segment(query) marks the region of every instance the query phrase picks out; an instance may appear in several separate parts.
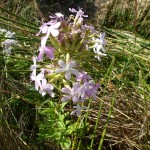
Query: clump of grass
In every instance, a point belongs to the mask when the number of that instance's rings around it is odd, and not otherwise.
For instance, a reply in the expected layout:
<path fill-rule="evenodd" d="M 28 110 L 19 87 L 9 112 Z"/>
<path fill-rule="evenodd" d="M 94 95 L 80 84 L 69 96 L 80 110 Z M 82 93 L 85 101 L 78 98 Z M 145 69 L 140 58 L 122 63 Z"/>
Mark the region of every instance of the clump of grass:
<path fill-rule="evenodd" d="M 143 37 L 148 39 L 150 38 L 149 25 L 149 20 L 150 14 L 149 12 L 150 6 L 149 2 L 145 1 L 145 7 L 140 7 L 140 2 L 137 1 L 137 0 L 121 1 L 113 0 L 109 5 L 107 11 L 102 27 L 103 26 L 110 28 L 119 29 L 123 29 L 129 31 L 135 32 L 142 36 Z"/>

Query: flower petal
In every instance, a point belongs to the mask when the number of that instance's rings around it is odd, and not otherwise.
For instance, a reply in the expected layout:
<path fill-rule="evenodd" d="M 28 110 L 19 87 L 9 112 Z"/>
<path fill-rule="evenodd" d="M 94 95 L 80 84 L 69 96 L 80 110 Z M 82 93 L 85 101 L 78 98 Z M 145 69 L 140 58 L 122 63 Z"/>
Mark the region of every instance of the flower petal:
<path fill-rule="evenodd" d="M 68 70 L 73 74 L 76 75 L 80 74 L 79 73 L 79 71 L 71 68 L 71 69 Z"/>
<path fill-rule="evenodd" d="M 57 23 L 51 26 L 51 28 L 55 28 L 56 29 L 57 27 L 58 29 L 61 24 L 62 23 L 58 22 Z"/>
<path fill-rule="evenodd" d="M 62 92 L 67 94 L 71 94 L 71 88 L 62 88 Z"/>
<path fill-rule="evenodd" d="M 54 86 L 48 83 L 46 86 L 46 90 L 53 90 L 54 88 Z"/>
<path fill-rule="evenodd" d="M 75 104 L 76 103 L 79 101 L 79 97 L 77 96 L 73 96 L 72 100 Z"/>
<path fill-rule="evenodd" d="M 55 14 L 58 18 L 63 17 L 64 17 L 64 15 L 60 13 L 55 13 Z"/>
<path fill-rule="evenodd" d="M 45 87 L 47 83 L 47 81 L 44 77 L 42 80 L 42 86 Z"/>
<path fill-rule="evenodd" d="M 42 96 L 46 95 L 46 91 L 42 90 L 39 91 L 39 92 Z"/>
<path fill-rule="evenodd" d="M 59 60 L 58 63 L 61 67 L 66 67 L 66 64 L 61 60 Z"/>
<path fill-rule="evenodd" d="M 40 27 L 42 33 L 45 33 L 46 34 L 48 30 L 48 26 L 44 24 Z"/>
<path fill-rule="evenodd" d="M 54 71 L 57 73 L 64 72 L 66 70 L 63 68 L 59 68 Z"/>
<path fill-rule="evenodd" d="M 40 47 L 39 51 L 40 49 L 40 53 L 38 55 L 37 60 L 38 62 L 43 61 L 44 52 L 44 48 Z"/>
<path fill-rule="evenodd" d="M 52 60 L 54 60 L 54 53 L 53 55 L 54 48 L 46 46 L 45 49 L 45 54 Z"/>
<path fill-rule="evenodd" d="M 69 8 L 69 11 L 72 12 L 78 12 L 73 8 Z"/>
<path fill-rule="evenodd" d="M 36 76 L 37 75 L 32 72 L 30 76 L 31 80 L 34 81 L 35 81 L 36 77 Z"/>
<path fill-rule="evenodd" d="M 69 80 L 70 80 L 71 76 L 71 73 L 68 71 L 66 71 L 65 76 L 66 79 Z"/>
<path fill-rule="evenodd" d="M 61 101 L 64 102 L 69 101 L 67 100 L 71 99 L 71 96 L 69 95 L 65 95 L 67 96 L 62 97 Z"/>
<path fill-rule="evenodd" d="M 57 29 L 53 29 L 52 28 L 51 33 L 53 37 L 57 37 L 59 35 L 59 31 Z"/>
<path fill-rule="evenodd" d="M 76 62 L 74 61 L 70 61 L 72 62 L 69 62 L 68 66 L 71 68 L 75 66 L 76 66 Z"/>
<path fill-rule="evenodd" d="M 48 37 L 47 36 L 43 36 L 45 37 L 42 37 L 41 42 L 41 47 L 45 47 Z"/>

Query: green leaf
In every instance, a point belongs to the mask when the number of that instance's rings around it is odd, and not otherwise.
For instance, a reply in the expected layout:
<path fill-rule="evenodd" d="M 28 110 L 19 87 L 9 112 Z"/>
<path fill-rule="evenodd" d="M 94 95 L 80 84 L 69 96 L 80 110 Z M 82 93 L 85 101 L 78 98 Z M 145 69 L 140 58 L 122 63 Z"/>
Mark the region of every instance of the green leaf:
<path fill-rule="evenodd" d="M 77 130 L 77 122 L 73 124 L 72 124 L 69 126 L 68 127 L 66 133 L 69 135 L 73 133 L 73 132 Z"/>
<path fill-rule="evenodd" d="M 66 137 L 62 138 L 65 140 L 63 141 L 61 141 L 60 144 L 62 149 L 65 150 L 69 150 L 69 149 L 71 145 L 71 140 L 68 138 L 64 138 Z"/>

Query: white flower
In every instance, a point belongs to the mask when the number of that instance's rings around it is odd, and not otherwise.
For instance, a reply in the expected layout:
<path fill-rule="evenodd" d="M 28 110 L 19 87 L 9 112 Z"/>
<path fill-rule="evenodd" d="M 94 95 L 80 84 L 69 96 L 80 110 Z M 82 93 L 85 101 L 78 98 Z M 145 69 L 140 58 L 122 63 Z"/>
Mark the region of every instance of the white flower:
<path fill-rule="evenodd" d="M 106 42 L 104 38 L 105 37 L 105 33 L 100 33 L 100 34 L 99 38 L 96 38 L 96 40 L 93 36 L 93 40 L 95 43 L 93 47 L 94 47 L 93 49 L 94 53 L 96 53 L 95 59 L 96 57 L 100 62 L 100 59 L 101 61 L 100 56 L 107 56 L 105 53 L 104 44 L 105 46 Z"/>
<path fill-rule="evenodd" d="M 44 69 L 42 69 L 42 70 L 36 77 L 36 73 L 34 72 L 33 71 L 31 75 L 30 76 L 31 80 L 34 81 L 35 81 L 35 88 L 38 92 L 39 88 L 42 89 L 42 82 L 41 84 L 42 79 L 46 78 L 44 76 Z"/>
<path fill-rule="evenodd" d="M 81 116 L 81 113 L 83 109 L 87 109 L 87 107 L 85 106 L 80 106 L 80 104 L 77 104 L 77 106 L 72 107 L 77 109 L 73 111 L 72 110 L 71 115 L 76 114 L 78 117 Z"/>
<path fill-rule="evenodd" d="M 76 66 L 76 62 L 74 61 L 72 61 L 66 64 L 61 60 L 59 60 L 58 63 L 59 64 L 61 68 L 56 69 L 55 72 L 57 73 L 61 72 L 65 72 L 65 78 L 68 80 L 70 80 L 71 76 L 71 74 L 78 75 L 79 73 L 80 72 L 72 67 L 75 67 Z"/>
<path fill-rule="evenodd" d="M 56 95 L 51 91 L 54 89 L 53 85 L 52 85 L 48 83 L 47 82 L 46 78 L 43 78 L 41 82 L 41 89 L 39 91 L 40 95 L 41 93 L 43 97 L 47 92 L 51 97 L 53 97 Z"/>
<path fill-rule="evenodd" d="M 2 43 L 2 44 L 4 51 L 5 54 L 11 54 L 12 48 L 13 50 L 13 45 L 16 45 L 17 43 L 17 41 L 12 39 L 7 39 L 3 42 Z"/>
<path fill-rule="evenodd" d="M 13 31 L 13 33 L 9 31 L 7 31 L 5 35 L 5 37 L 13 38 L 15 33 Z"/>
<path fill-rule="evenodd" d="M 15 35 L 14 31 L 13 33 L 9 31 L 5 30 L 7 29 L 1 29 L 0 27 L 0 34 L 4 34 L 2 35 L 6 38 L 5 39 L 1 44 L 2 45 L 4 54 L 8 55 L 12 53 L 11 52 L 13 48 L 13 46 L 18 44 L 16 40 L 10 38 L 14 38 L 14 33 Z"/>
<path fill-rule="evenodd" d="M 36 76 L 36 74 L 37 62 L 36 64 L 37 57 L 33 56 L 32 59 L 34 64 L 32 65 L 31 65 L 30 69 L 32 72 L 30 76 L 31 80 L 35 81 L 34 80 Z"/>
<path fill-rule="evenodd" d="M 59 29 L 58 29 L 61 24 L 62 23 L 58 22 L 54 24 L 50 23 L 46 23 L 44 24 L 40 27 L 40 31 L 35 35 L 38 36 L 42 31 L 43 34 L 47 34 L 43 37 L 42 36 L 41 43 L 41 47 L 45 47 L 46 45 L 47 40 L 50 34 L 52 34 L 53 37 L 57 37 L 59 34 Z"/>

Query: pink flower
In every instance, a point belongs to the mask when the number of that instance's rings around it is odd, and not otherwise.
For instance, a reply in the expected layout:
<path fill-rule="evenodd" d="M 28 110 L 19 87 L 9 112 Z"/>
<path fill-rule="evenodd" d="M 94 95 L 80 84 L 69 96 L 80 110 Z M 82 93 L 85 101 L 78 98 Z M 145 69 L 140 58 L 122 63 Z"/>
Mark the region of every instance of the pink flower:
<path fill-rule="evenodd" d="M 95 101 L 96 99 L 96 95 L 98 92 L 99 87 L 100 89 L 100 84 L 99 83 L 95 84 L 91 81 L 90 83 L 89 81 L 89 86 L 86 92 L 89 97 L 93 97 L 94 99 Z"/>
<path fill-rule="evenodd" d="M 87 97 L 94 97 L 92 98 L 96 99 L 97 90 L 99 89 L 100 85 L 98 84 L 94 84 L 92 80 L 88 82 L 85 82 L 82 86 L 80 91 L 81 95 L 81 102 L 84 102 L 85 101 Z"/>
<path fill-rule="evenodd" d="M 82 71 L 82 73 L 79 73 L 77 77 L 76 78 L 77 81 L 83 81 L 84 83 L 88 81 L 90 78 L 91 80 L 91 76 L 87 74 L 87 72 Z"/>
<path fill-rule="evenodd" d="M 62 92 L 66 94 L 68 94 L 63 96 L 61 101 L 64 102 L 72 98 L 72 100 L 75 104 L 76 103 L 79 101 L 80 94 L 79 96 L 80 92 L 80 85 L 77 81 L 76 84 L 75 82 L 72 88 L 69 86 L 68 86 L 64 88 L 62 88 Z"/>

